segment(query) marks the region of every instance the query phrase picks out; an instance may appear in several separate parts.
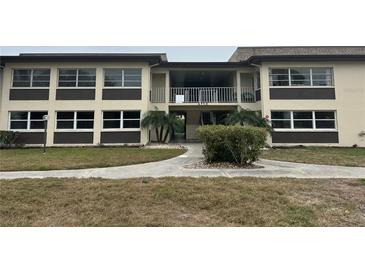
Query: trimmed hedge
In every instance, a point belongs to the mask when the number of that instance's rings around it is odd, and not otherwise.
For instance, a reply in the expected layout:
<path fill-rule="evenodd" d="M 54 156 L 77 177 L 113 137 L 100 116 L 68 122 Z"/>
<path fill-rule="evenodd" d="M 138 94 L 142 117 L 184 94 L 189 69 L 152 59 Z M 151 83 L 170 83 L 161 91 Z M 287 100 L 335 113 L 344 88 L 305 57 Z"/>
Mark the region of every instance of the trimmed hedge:
<path fill-rule="evenodd" d="M 197 129 L 197 133 L 204 145 L 203 154 L 207 162 L 232 162 L 241 165 L 248 165 L 258 160 L 261 150 L 265 145 L 267 135 L 267 131 L 262 128 L 246 126 L 245 127 L 236 125 L 235 126 L 213 125 L 202 126 Z"/>

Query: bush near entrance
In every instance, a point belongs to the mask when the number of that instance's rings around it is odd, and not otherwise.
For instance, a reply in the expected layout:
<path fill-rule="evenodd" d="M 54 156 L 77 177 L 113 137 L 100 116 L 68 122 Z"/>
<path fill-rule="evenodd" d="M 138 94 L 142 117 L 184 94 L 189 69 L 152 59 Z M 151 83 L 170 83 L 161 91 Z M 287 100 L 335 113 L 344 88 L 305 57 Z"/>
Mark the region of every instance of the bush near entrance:
<path fill-rule="evenodd" d="M 267 131 L 263 128 L 247 126 L 238 126 L 211 125 L 207 126 L 202 126 L 197 129 L 197 133 L 204 145 L 203 154 L 207 162 L 229 162 L 238 164 L 243 166 L 251 164 L 256 161 L 257 161 L 261 150 L 265 145 L 267 135 Z"/>

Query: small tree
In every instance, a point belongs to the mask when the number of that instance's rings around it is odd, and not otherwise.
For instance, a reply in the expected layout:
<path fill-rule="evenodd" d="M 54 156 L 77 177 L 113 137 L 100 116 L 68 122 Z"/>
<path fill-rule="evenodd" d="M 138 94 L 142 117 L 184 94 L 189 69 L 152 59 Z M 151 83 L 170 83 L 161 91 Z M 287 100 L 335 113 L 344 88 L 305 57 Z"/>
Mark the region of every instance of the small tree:
<path fill-rule="evenodd" d="M 226 124 L 231 125 L 252 126 L 256 127 L 265 128 L 271 135 L 272 131 L 272 128 L 267 119 L 261 116 L 261 112 L 259 111 L 252 111 L 247 109 L 243 109 L 241 108 L 233 112 L 228 114 L 224 121 Z"/>
<path fill-rule="evenodd" d="M 154 129 L 155 131 L 156 137 L 158 142 L 161 142 L 162 136 L 162 126 L 165 114 L 163 111 L 154 110 L 156 111 L 151 111 L 147 112 L 147 113 L 144 118 L 143 118 L 141 123 L 142 127 L 147 128 Z"/>
<path fill-rule="evenodd" d="M 155 130 L 155 131 L 157 142 L 162 143 L 166 143 L 167 140 L 169 135 L 174 131 L 174 129 L 178 124 L 178 120 L 175 114 L 166 114 L 165 112 L 156 110 L 154 111 L 149 111 L 142 120 L 142 127 L 147 128 L 151 128 Z"/>
<path fill-rule="evenodd" d="M 16 144 L 17 138 L 18 140 L 18 132 L 10 131 L 0 131 L 0 148 L 8 148 Z"/>
<path fill-rule="evenodd" d="M 179 120 L 175 114 L 166 114 L 164 118 L 164 122 L 163 124 L 165 129 L 165 134 L 163 139 L 163 143 L 166 143 L 168 136 L 172 134 L 174 131 L 179 125 Z"/>

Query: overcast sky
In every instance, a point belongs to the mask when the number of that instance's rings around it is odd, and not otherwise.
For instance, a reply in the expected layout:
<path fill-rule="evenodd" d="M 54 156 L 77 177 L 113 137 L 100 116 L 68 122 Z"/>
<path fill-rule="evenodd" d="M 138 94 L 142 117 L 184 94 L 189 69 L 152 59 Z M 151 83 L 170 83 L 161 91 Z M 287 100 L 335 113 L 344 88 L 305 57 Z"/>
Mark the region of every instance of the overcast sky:
<path fill-rule="evenodd" d="M 79 47 L 70 47 L 72 46 L 58 47 L 55 46 L 51 47 L 36 46 L 30 47 L 20 46 L 22 47 L 14 46 L 4 46 L 0 48 L 0 55 L 16 55 L 20 53 L 31 53 L 46 52 L 50 53 L 69 52 L 77 52 L 92 53 L 96 52 L 109 53 L 121 53 L 126 52 L 141 53 L 145 52 L 154 53 L 167 53 L 168 59 L 170 61 L 227 61 L 237 47 L 221 46 L 210 47 L 204 46 L 184 46 L 156 47 L 152 46 L 148 47 L 143 46 L 137 47 L 139 46 L 134 47 L 130 46 L 126 47 L 105 47 L 101 46 L 97 47 L 87 47 L 83 46 Z"/>

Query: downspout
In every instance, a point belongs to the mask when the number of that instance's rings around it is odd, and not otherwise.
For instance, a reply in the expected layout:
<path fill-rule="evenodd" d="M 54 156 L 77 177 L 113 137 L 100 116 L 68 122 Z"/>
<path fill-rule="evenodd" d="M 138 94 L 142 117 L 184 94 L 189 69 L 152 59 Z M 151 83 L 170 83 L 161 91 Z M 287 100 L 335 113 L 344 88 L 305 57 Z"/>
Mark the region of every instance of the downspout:
<path fill-rule="evenodd" d="M 158 62 L 154 64 L 150 64 L 149 66 L 150 70 L 150 86 L 149 101 L 151 100 L 152 84 L 152 77 L 151 68 L 155 67 L 161 64 L 162 62 L 161 60 L 159 61 Z M 151 130 L 149 127 L 148 132 L 148 143 L 152 142 L 151 141 Z M 158 138 L 157 135 L 156 138 Z"/>

